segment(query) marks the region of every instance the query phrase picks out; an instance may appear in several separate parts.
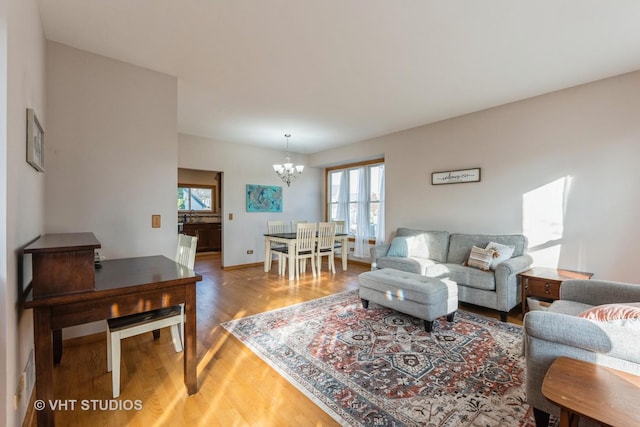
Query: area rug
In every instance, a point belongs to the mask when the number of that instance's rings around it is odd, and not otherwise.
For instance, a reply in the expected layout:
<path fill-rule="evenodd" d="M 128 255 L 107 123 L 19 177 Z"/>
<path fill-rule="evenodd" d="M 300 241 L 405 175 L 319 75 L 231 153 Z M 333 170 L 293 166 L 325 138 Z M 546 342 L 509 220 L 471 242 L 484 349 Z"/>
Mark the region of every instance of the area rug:
<path fill-rule="evenodd" d="M 434 324 L 434 332 L 426 333 L 421 320 L 371 303 L 368 310 L 362 307 L 356 290 L 347 292 L 228 322 L 222 325 L 342 425 L 359 426 L 534 426 L 532 411 L 526 403 L 523 383 L 525 374 L 522 353 L 522 327 L 460 310 L 451 324 L 444 318 Z"/>

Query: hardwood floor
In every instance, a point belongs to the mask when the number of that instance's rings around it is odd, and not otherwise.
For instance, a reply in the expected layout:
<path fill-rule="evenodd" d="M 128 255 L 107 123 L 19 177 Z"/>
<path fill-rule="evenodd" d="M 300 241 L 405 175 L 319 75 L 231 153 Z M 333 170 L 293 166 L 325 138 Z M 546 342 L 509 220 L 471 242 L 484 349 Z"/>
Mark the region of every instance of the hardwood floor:
<path fill-rule="evenodd" d="M 67 410 L 56 411 L 56 425 L 61 426 L 233 426 L 336 426 L 335 421 L 222 327 L 220 323 L 336 293 L 357 288 L 357 275 L 370 267 L 350 262 L 348 271 L 343 272 L 338 265 L 335 276 L 328 272 L 326 262 L 321 276 L 314 279 L 309 271 L 297 282 L 277 275 L 276 261 L 271 272 L 263 273 L 262 265 L 223 271 L 220 266 L 220 254 L 197 256 L 195 269 L 204 277 L 197 285 L 198 375 L 199 393 L 189 396 L 184 385 L 182 353 L 175 353 L 168 329 L 162 331 L 160 340 L 154 341 L 150 333 L 123 340 L 122 346 L 121 396 L 113 401 L 111 391 L 111 374 L 106 371 L 106 335 L 100 334 L 64 341 L 62 362 L 54 371 L 55 395 L 58 401 L 76 401 L 74 410 L 68 403 Z M 462 309 L 498 318 L 497 312 L 460 304 Z M 515 309 L 509 316 L 509 322 L 521 324 L 521 314 Z M 123 408 L 117 409 L 103 405 L 116 405 Z M 142 406 L 141 410 L 129 406 Z M 36 426 L 34 421 L 26 424 Z"/>

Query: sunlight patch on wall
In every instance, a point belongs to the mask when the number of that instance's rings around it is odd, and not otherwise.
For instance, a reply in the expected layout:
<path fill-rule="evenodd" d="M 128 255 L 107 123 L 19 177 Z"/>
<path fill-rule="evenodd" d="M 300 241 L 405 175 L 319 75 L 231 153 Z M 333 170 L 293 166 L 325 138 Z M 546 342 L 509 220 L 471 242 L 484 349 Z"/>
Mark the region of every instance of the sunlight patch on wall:
<path fill-rule="evenodd" d="M 567 201 L 572 179 L 569 175 L 542 186 L 523 195 L 523 233 L 529 239 L 529 253 L 534 257 L 534 265 L 542 265 L 550 267 L 557 267 L 560 258 L 564 228 L 564 221 Z"/>

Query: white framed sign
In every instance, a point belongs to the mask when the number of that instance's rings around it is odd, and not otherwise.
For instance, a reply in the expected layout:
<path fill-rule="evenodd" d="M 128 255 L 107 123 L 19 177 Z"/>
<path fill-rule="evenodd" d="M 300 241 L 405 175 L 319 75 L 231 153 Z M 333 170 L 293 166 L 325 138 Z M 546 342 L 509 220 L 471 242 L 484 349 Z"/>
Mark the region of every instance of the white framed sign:
<path fill-rule="evenodd" d="M 481 174 L 480 175 L 481 168 L 474 168 L 472 169 L 456 170 L 452 171 L 434 172 L 432 174 L 432 185 L 449 184 L 460 183 L 479 182 Z"/>

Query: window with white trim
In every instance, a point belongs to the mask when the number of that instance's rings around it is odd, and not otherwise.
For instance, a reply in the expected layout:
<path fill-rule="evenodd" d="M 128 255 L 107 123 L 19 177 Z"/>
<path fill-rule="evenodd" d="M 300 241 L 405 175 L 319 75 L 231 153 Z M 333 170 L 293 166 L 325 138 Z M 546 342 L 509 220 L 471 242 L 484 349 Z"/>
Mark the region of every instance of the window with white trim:
<path fill-rule="evenodd" d="M 327 217 L 329 221 L 345 220 L 345 229 L 349 234 L 369 240 L 377 239 L 384 240 L 384 165 L 383 160 L 364 164 L 345 165 L 340 167 L 327 169 Z"/>

